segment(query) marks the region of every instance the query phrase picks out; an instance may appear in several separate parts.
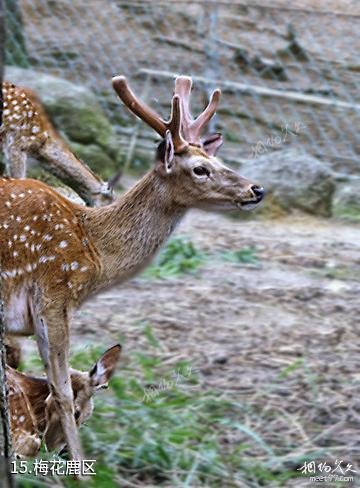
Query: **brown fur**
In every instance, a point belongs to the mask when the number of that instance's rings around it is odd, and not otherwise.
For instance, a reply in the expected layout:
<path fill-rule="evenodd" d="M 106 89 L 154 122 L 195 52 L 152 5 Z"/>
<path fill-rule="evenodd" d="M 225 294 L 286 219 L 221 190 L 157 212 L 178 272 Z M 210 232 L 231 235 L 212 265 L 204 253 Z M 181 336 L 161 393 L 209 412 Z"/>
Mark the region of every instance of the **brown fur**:
<path fill-rule="evenodd" d="M 53 401 L 49 398 L 50 390 L 46 378 L 35 377 L 21 373 L 7 365 L 6 372 L 9 394 L 9 400 L 10 418 L 13 446 L 16 455 L 24 457 L 35 457 L 39 450 L 43 436 L 47 449 L 61 448 L 64 443 L 64 432 L 59 427 L 61 423 Z M 88 373 L 75 370 L 70 371 L 72 388 L 74 396 L 74 407 L 77 428 L 90 417 L 93 408 L 92 397 L 97 390 L 106 386 L 107 382 L 113 374 L 120 356 L 120 345 L 109 348 Z M 102 375 L 97 374 L 97 369 L 103 368 Z"/>
<path fill-rule="evenodd" d="M 123 281 L 135 275 L 147 265 L 189 208 L 218 209 L 232 209 L 256 206 L 261 199 L 256 191 L 261 189 L 226 166 L 217 158 L 203 149 L 191 145 L 179 155 L 174 155 L 172 134 L 166 133 L 164 153 L 159 152 L 155 165 L 135 186 L 111 205 L 97 209 L 82 207 L 68 201 L 43 183 L 31 180 L 0 179 L 0 224 L 2 228 L 1 264 L 7 328 L 10 334 L 35 334 L 48 377 L 52 398 L 59 414 L 71 455 L 75 458 L 81 458 L 81 449 L 74 422 L 73 400 L 69 370 L 69 320 L 72 312 L 87 299 L 102 289 Z"/>
<path fill-rule="evenodd" d="M 20 345 L 17 340 L 13 337 L 8 335 L 5 339 L 6 361 L 6 362 L 10 367 L 15 368 L 15 369 L 19 367 L 21 360 L 21 349 Z"/>
<path fill-rule="evenodd" d="M 21 88 L 4 81 L 3 86 L 4 105 L 3 116 L 3 124 L 0 131 L 3 149 L 7 163 L 7 172 L 14 178 L 26 178 L 26 162 L 29 155 L 35 157 L 43 166 L 47 170 L 76 191 L 86 203 L 92 206 L 100 206 L 108 203 L 113 200 L 114 196 L 108 184 L 104 182 L 85 164 L 72 153 L 51 123 L 41 103 L 34 92 L 26 88 Z"/>

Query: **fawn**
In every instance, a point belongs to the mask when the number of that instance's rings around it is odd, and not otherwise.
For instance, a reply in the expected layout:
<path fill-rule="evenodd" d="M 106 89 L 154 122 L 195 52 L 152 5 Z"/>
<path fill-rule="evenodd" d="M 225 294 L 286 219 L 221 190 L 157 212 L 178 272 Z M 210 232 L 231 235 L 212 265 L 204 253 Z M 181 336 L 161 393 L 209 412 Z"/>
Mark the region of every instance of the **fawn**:
<path fill-rule="evenodd" d="M 32 156 L 37 159 L 44 168 L 74 190 L 89 206 L 100 206 L 110 203 L 114 200 L 113 189 L 120 177 L 120 171 L 110 182 L 105 182 L 72 153 L 51 123 L 46 113 L 34 92 L 27 88 L 21 88 L 5 81 L 2 86 L 3 96 L 3 124 L 0 129 L 0 136 L 8 173 L 13 178 L 26 178 L 27 156 Z"/>
<path fill-rule="evenodd" d="M 35 457 L 40 449 L 42 438 L 48 450 L 59 449 L 63 448 L 65 441 L 64 433 L 61 428 L 61 424 L 58 413 L 51 398 L 49 386 L 46 378 L 30 376 L 20 372 L 7 365 L 6 370 L 7 381 L 9 390 L 9 403 L 13 448 L 16 455 L 20 457 Z M 73 394 L 74 416 L 77 428 L 91 416 L 93 409 L 92 397 L 97 390 L 107 387 L 107 383 L 113 374 L 120 358 L 121 346 L 115 345 L 106 351 L 96 362 L 89 372 L 83 372 L 71 369 L 70 375 Z"/>
<path fill-rule="evenodd" d="M 126 106 L 159 133 L 163 139 L 157 149 L 154 167 L 132 188 L 110 205 L 100 208 L 83 207 L 67 200 L 45 184 L 36 180 L 4 178 L 0 179 L 1 273 L 6 327 L 9 334 L 28 335 L 35 334 L 40 354 L 46 369 L 50 391 L 58 412 L 71 458 L 81 459 L 81 448 L 75 424 L 69 365 L 69 350 L 70 320 L 72 312 L 88 299 L 104 289 L 125 281 L 138 273 L 149 263 L 189 208 L 220 209 L 253 209 L 262 199 L 265 190 L 225 166 L 215 155 L 223 140 L 220 133 L 201 138 L 202 130 L 215 112 L 220 94 L 219 89 L 214 92 L 207 107 L 196 119 L 191 118 L 189 106 L 191 78 L 181 76 L 176 79 L 170 119 L 166 122 L 134 95 L 124 77 L 115 77 L 112 86 Z"/>

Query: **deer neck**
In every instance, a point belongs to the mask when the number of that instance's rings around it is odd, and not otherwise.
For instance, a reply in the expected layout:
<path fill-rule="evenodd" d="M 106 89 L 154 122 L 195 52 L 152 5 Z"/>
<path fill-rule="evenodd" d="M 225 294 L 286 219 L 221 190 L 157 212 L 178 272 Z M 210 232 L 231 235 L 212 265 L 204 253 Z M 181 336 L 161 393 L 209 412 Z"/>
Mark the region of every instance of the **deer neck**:
<path fill-rule="evenodd" d="M 79 194 L 88 205 L 94 205 L 94 200 L 99 194 L 105 184 L 98 176 L 94 174 L 86 164 L 78 160 L 74 155 L 58 137 L 52 136 L 41 146 L 36 155 L 40 157 L 40 162 L 44 165 L 46 170 L 50 172 Z"/>
<path fill-rule="evenodd" d="M 87 209 L 88 216 L 84 222 L 91 240 L 98 252 L 102 265 L 102 277 L 100 286 L 108 285 L 127 279 L 140 271 L 145 267 L 171 233 L 186 211 L 185 207 L 181 206 L 174 201 L 170 185 L 153 170 L 144 176 L 135 186 L 109 206 L 99 209 Z"/>

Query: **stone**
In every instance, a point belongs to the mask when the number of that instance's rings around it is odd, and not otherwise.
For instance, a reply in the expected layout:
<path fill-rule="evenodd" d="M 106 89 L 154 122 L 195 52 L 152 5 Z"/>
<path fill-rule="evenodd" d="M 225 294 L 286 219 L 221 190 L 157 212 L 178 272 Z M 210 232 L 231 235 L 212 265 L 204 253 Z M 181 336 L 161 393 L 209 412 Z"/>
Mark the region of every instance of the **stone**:
<path fill-rule="evenodd" d="M 354 179 L 346 182 L 338 186 L 335 192 L 333 200 L 333 215 L 337 217 L 349 219 L 349 220 L 360 221 L 360 179 Z"/>
<path fill-rule="evenodd" d="M 112 159 L 102 148 L 94 144 L 85 145 L 73 142 L 68 142 L 71 149 L 76 156 L 90 167 L 98 174 L 102 176 L 103 179 L 107 180 L 111 178 L 120 168 L 120 164 L 118 165 L 116 164 L 116 160 Z"/>
<path fill-rule="evenodd" d="M 76 143 L 97 147 L 95 160 L 99 160 L 99 147 L 104 155 L 108 156 L 107 163 L 112 165 L 108 170 L 112 172 L 117 170 L 118 153 L 121 148 L 116 149 L 116 133 L 93 92 L 86 87 L 54 76 L 30 69 L 8 66 L 5 71 L 5 79 L 18 85 L 27 87 L 35 91 L 45 108 L 56 128 L 62 131 L 67 139 Z M 91 161 L 83 159 L 91 166 Z M 91 151 L 87 151 L 88 156 Z"/>
<path fill-rule="evenodd" d="M 322 216 L 330 216 L 332 211 L 332 199 L 335 188 L 335 179 L 332 171 L 326 163 L 310 155 L 294 149 L 287 149 L 276 151 L 241 163 L 240 173 L 246 177 L 262 185 L 266 191 L 263 207 L 265 211 L 270 207 L 280 208 L 284 213 L 296 209 L 312 214 Z"/>

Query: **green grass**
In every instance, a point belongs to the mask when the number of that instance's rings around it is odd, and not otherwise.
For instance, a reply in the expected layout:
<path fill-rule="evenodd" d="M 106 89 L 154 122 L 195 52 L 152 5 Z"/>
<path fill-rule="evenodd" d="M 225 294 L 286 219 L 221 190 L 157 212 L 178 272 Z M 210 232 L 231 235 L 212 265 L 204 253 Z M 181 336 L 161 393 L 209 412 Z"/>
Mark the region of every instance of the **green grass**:
<path fill-rule="evenodd" d="M 190 240 L 183 236 L 179 236 L 171 239 L 155 261 L 143 274 L 144 278 L 166 279 L 187 274 L 196 274 L 204 263 L 211 257 L 215 258 L 213 262 L 225 261 L 237 264 L 260 266 L 260 259 L 258 255 L 258 249 L 254 247 L 247 247 L 236 250 L 227 250 L 219 252 L 212 256 L 204 251 L 196 247 Z"/>
<path fill-rule="evenodd" d="M 251 486 L 284 486 L 286 480 L 299 474 L 294 468 L 282 465 L 277 449 L 267 443 L 259 432 L 249 426 L 248 419 L 263 415 L 249 405 L 241 403 L 232 395 L 213 389 L 201 389 L 199 375 L 188 361 L 180 361 L 170 367 L 164 366 L 158 353 L 162 346 L 149 323 L 139 323 L 148 339 L 148 348 L 128 353 L 122 360 L 108 390 L 99 392 L 95 397 L 95 407 L 93 415 L 81 429 L 81 436 L 87 459 L 96 459 L 96 477 L 88 477 L 86 483 L 91 488 L 108 488 L 126 486 L 124 481 L 136 476 L 136 481 L 142 486 L 201 487 L 231 487 L 245 480 L 252 481 Z M 72 366 L 84 370 L 89 369 L 106 348 L 99 345 L 74 353 L 71 362 Z M 49 477 L 37 479 L 28 475 L 18 477 L 20 488 L 41 487 L 41 481 L 52 487 L 53 480 Z M 301 359 L 283 370 L 276 382 L 304 367 Z M 78 482 L 69 477 L 63 478 L 60 483 L 69 488 L 78 486 Z M 52 454 L 42 451 L 37 458 L 52 459 Z M 261 453 L 259 459 L 250 455 L 254 448 Z M 233 442 L 228 440 L 240 436 L 242 441 Z M 36 365 L 31 358 L 27 364 Z"/>
<path fill-rule="evenodd" d="M 204 262 L 206 259 L 206 254 L 196 248 L 190 240 L 182 236 L 173 238 L 169 241 L 164 249 L 160 253 L 153 265 L 146 270 L 144 274 L 145 277 L 158 278 L 163 279 L 189 273 L 195 273 Z"/>
<path fill-rule="evenodd" d="M 259 263 L 258 250 L 254 247 L 246 247 L 241 249 L 233 251 L 226 250 L 220 253 L 220 256 L 225 260 L 233 263 L 248 264 L 258 265 Z"/>
<path fill-rule="evenodd" d="M 139 323 L 148 344 L 146 348 L 128 351 L 124 339 L 120 339 L 125 352 L 115 375 L 110 382 L 108 390 L 99 392 L 94 399 L 95 406 L 93 415 L 81 429 L 82 444 L 88 459 L 96 459 L 96 477 L 87 477 L 86 484 L 91 488 L 107 488 L 127 486 L 126 481 L 136 480 L 136 486 L 192 487 L 285 486 L 289 478 L 300 477 L 296 469 L 303 460 L 310 459 L 305 453 L 291 457 L 292 447 L 285 444 L 273 446 L 266 439 L 268 420 L 273 420 L 278 413 L 261 409 L 261 403 L 242 403 L 240 394 L 202 387 L 199 375 L 189 361 L 180 361 L 170 366 L 163 365 L 162 358 L 164 347 L 149 323 L 145 321 Z M 184 237 L 179 237 L 170 241 L 149 273 L 148 277 L 164 278 L 197 271 L 208 255 Z M 223 251 L 213 255 L 217 264 L 227 262 L 241 265 L 259 265 L 260 261 L 257 248 L 249 247 L 233 251 Z M 87 371 L 107 347 L 100 344 L 94 347 L 85 347 L 73 354 L 71 361 L 72 367 Z M 279 373 L 268 387 L 269 391 L 259 392 L 259 398 L 276 390 L 277 385 L 296 375 L 302 376 L 306 368 L 304 358 L 298 358 Z M 21 475 L 18 479 L 20 488 L 53 486 L 54 480 L 49 477 L 43 478 Z M 42 365 L 36 357 L 28 357 L 24 369 L 37 369 Z M 80 484 L 69 477 L 62 477 L 58 486 L 75 487 Z M 42 450 L 37 458 L 50 459 L 55 455 Z"/>

